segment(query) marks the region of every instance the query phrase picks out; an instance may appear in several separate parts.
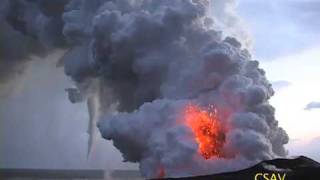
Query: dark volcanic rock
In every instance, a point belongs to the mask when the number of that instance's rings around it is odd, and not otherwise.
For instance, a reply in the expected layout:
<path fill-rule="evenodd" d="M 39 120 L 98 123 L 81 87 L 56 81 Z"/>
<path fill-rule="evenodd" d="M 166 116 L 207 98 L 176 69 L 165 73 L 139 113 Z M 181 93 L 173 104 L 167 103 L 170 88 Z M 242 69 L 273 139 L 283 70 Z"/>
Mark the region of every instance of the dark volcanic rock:
<path fill-rule="evenodd" d="M 218 174 L 209 175 L 193 177 L 175 178 L 166 178 L 169 179 L 185 179 L 216 180 L 320 180 L 320 163 L 317 162 L 309 158 L 302 156 L 292 159 L 278 159 L 263 161 L 256 165 L 246 169 L 238 171 Z M 263 173 L 259 174 L 256 178 L 257 173 Z M 283 179 L 284 173 L 285 175 L 284 179 Z M 264 174 L 266 178 L 263 177 Z"/>

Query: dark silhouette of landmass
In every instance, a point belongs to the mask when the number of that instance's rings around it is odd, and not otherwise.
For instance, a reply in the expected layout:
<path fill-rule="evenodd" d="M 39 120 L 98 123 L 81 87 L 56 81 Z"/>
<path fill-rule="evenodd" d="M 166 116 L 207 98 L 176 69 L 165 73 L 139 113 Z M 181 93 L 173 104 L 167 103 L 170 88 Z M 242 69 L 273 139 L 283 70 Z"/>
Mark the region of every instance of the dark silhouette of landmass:
<path fill-rule="evenodd" d="M 320 180 L 320 163 L 303 156 L 301 156 L 294 159 L 278 159 L 263 161 L 249 168 L 243 170 L 218 174 L 200 176 L 194 177 L 172 178 L 165 178 L 169 180 L 191 180 L 196 179 L 202 180 Z M 110 172 L 107 172 L 103 170 L 57 170 L 35 169 L 0 169 L 0 179 L 7 180 L 50 180 L 54 179 L 69 180 L 73 179 L 102 180 L 129 180 L 138 180 L 143 179 L 137 170 L 114 170 Z M 268 173 L 267 179 L 263 178 L 264 173 Z M 255 179 L 256 173 L 262 173 L 256 179 Z M 271 178 L 272 173 L 274 173 L 276 177 Z M 278 173 L 280 174 L 281 178 L 279 178 Z M 283 178 L 284 173 L 285 173 L 285 177 Z"/>
<path fill-rule="evenodd" d="M 300 156 L 294 159 L 278 159 L 263 161 L 249 168 L 243 170 L 218 174 L 199 176 L 195 177 L 173 178 L 166 178 L 169 179 L 177 179 L 190 180 L 194 179 L 205 180 L 255 180 L 256 173 L 269 173 L 265 176 L 269 179 L 265 179 L 262 175 L 256 176 L 256 180 L 273 180 L 271 177 L 272 173 L 275 173 L 276 180 L 280 180 L 278 173 L 282 178 L 284 173 L 286 174 L 284 180 L 320 180 L 320 163 L 313 160 L 304 156 Z"/>

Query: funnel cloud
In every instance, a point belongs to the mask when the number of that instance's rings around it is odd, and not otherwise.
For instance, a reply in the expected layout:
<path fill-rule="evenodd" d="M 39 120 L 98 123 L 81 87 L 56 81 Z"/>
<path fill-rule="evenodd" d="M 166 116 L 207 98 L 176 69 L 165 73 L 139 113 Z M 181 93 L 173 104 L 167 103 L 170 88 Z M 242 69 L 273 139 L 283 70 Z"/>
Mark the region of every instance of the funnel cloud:
<path fill-rule="evenodd" d="M 186 176 L 222 172 L 244 168 L 264 160 L 288 155 L 283 145 L 288 142 L 288 135 L 279 125 L 274 116 L 274 109 L 268 101 L 274 93 L 271 83 L 267 80 L 264 70 L 260 68 L 258 61 L 252 58 L 248 49 L 248 40 L 244 31 L 227 29 L 229 24 L 238 24 L 239 18 L 232 12 L 235 1 L 183 0 L 94 0 L 90 1 L 78 0 L 34 1 L 17 0 L 15 1 L 3 1 L 5 14 L 6 25 L 24 38 L 29 38 L 42 48 L 48 51 L 59 48 L 68 49 L 58 64 L 63 64 L 66 75 L 74 81 L 76 89 L 68 88 L 69 97 L 72 102 L 88 101 L 91 126 L 97 122 L 102 137 L 113 142 L 114 146 L 121 152 L 124 161 L 139 163 L 140 171 L 143 176 L 149 178 Z M 205 159 L 198 153 L 198 145 L 192 131 L 184 122 L 183 111 L 189 103 L 202 107 L 214 106 L 218 112 L 219 122 L 226 129 L 223 147 L 224 156 Z M 90 144 L 94 144 L 93 131 L 89 127 L 89 132 L 93 135 Z M 15 63 L 9 65 L 14 68 L 20 61 Z M 37 52 L 28 51 L 23 56 Z"/>

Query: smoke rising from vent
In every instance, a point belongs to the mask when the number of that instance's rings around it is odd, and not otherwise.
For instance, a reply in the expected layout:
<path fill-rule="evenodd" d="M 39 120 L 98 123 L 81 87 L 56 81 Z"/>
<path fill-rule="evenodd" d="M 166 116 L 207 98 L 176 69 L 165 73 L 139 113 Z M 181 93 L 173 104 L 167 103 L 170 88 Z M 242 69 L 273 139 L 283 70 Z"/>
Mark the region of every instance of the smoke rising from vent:
<path fill-rule="evenodd" d="M 236 20 L 233 13 L 228 19 L 227 2 L 184 0 L 120 0 L 116 1 L 104 0 L 85 1 L 81 0 L 71 0 L 70 2 L 62 1 L 51 1 L 59 4 L 52 15 L 41 9 L 38 1 L 13 1 L 26 4 L 36 4 L 37 16 L 49 18 L 47 26 L 53 21 L 63 22 L 55 32 L 60 36 L 48 36 L 68 42 L 70 48 L 61 60 L 64 64 L 65 73 L 74 80 L 78 88 L 77 95 L 84 97 L 75 99 L 83 100 L 95 98 L 99 99 L 98 105 L 88 107 L 100 112 L 98 126 L 102 136 L 112 141 L 122 154 L 125 161 L 139 162 L 141 172 L 145 177 L 176 176 L 194 175 L 219 172 L 243 168 L 262 160 L 287 155 L 283 145 L 288 142 L 288 135 L 278 124 L 274 117 L 274 108 L 267 102 L 274 92 L 258 62 L 252 58 L 241 42 L 232 37 L 224 37 L 223 27 L 219 30 L 215 29 L 218 19 L 223 17 L 220 22 L 226 26 Z M 218 110 L 219 122 L 225 129 L 225 142 L 221 148 L 225 156 L 205 159 L 198 152 L 198 144 L 192 131 L 183 120 L 185 108 L 191 103 L 202 108 L 213 106 Z M 51 40 L 34 34 L 26 27 L 22 31 L 34 38 L 43 45 Z M 29 25 L 27 11 L 22 22 Z M 223 7 L 224 12 L 217 12 L 216 4 Z M 64 6 L 62 14 L 60 6 Z"/>

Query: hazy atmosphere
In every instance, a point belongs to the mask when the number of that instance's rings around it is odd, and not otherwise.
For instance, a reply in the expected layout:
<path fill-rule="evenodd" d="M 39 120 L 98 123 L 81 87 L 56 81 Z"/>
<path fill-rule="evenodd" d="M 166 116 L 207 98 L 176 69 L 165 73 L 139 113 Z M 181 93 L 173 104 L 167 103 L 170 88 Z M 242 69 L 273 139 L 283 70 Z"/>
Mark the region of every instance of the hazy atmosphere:
<path fill-rule="evenodd" d="M 276 109 L 276 117 L 289 135 L 290 141 L 287 146 L 290 155 L 296 155 L 303 154 L 320 161 L 320 135 L 319 126 L 320 110 L 319 105 L 320 97 L 319 93 L 320 89 L 319 82 L 320 78 L 320 43 L 317 41 L 320 37 L 320 25 L 317 20 L 320 16 L 320 2 L 316 0 L 300 0 L 264 1 L 244 0 L 239 3 L 238 11 L 251 35 L 253 39 L 253 55 L 260 61 L 262 66 L 266 71 L 268 77 L 271 81 L 276 92 L 274 97 L 271 99 L 271 103 Z"/>

